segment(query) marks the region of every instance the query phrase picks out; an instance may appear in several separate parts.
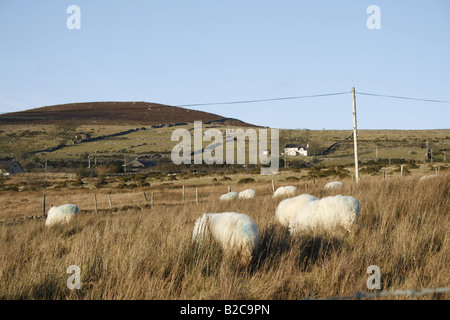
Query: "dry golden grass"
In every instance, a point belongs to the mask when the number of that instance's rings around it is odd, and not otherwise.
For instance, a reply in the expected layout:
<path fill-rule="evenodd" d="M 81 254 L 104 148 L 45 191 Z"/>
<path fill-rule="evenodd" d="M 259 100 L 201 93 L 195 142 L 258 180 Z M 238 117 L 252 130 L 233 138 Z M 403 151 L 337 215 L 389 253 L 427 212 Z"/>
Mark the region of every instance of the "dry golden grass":
<path fill-rule="evenodd" d="M 179 204 L 179 191 L 167 189 L 165 204 L 159 203 L 153 208 L 119 210 L 114 213 L 83 213 L 71 224 L 46 229 L 43 220 L 32 220 L 24 222 L 0 224 L 0 298 L 5 299 L 279 299 L 285 300 L 318 297 L 349 295 L 357 291 L 366 291 L 367 266 L 378 265 L 381 270 L 382 290 L 442 287 L 450 285 L 450 245 L 449 240 L 450 174 L 442 174 L 435 179 L 419 182 L 418 175 L 384 181 L 378 177 L 366 177 L 357 185 L 346 179 L 344 188 L 338 191 L 325 191 L 321 189 L 327 180 L 317 180 L 315 187 L 310 186 L 307 192 L 319 197 L 335 194 L 352 195 L 361 202 L 361 220 L 352 234 L 342 232 L 306 234 L 293 238 L 274 221 L 274 212 L 280 199 L 272 200 L 266 183 L 253 183 L 238 188 L 254 188 L 260 194 L 256 199 L 222 203 L 217 202 L 218 195 L 225 192 L 224 185 L 204 187 L 200 204 L 194 204 L 192 192 L 187 197 L 190 202 Z M 195 219 L 205 212 L 220 212 L 233 211 L 247 214 L 258 224 L 260 231 L 259 251 L 249 268 L 243 269 L 225 259 L 217 246 L 199 248 L 192 245 L 191 234 Z M 65 284 L 69 276 L 65 271 L 69 265 L 79 265 L 81 272 L 82 289 L 70 291 Z M 449 299 L 450 294 L 425 295 L 420 299 Z M 71 197 L 70 191 L 56 192 L 50 196 Z M 93 196 L 89 191 L 80 189 L 80 195 Z M 410 297 L 400 296 L 393 299 L 404 299 Z M 10 193 L 11 198 L 19 193 Z"/>

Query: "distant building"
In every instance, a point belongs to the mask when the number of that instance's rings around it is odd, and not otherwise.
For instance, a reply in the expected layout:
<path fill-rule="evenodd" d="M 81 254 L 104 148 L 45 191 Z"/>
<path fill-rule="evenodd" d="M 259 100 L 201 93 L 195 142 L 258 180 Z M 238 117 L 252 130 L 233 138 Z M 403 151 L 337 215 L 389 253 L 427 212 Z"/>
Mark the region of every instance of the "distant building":
<path fill-rule="evenodd" d="M 124 165 L 124 171 L 127 172 L 138 172 L 145 171 L 145 169 L 152 167 L 156 167 L 157 163 L 157 161 L 143 160 L 139 159 L 135 159 L 130 161 L 125 164 Z"/>
<path fill-rule="evenodd" d="M 284 148 L 284 150 L 283 155 L 290 156 L 307 156 L 309 155 L 308 151 L 309 145 L 308 145 L 305 147 L 302 146 L 298 144 L 286 144 Z"/>
<path fill-rule="evenodd" d="M 18 173 L 24 173 L 24 169 L 22 167 L 19 162 L 12 160 L 0 160 L 0 174 L 5 175 L 10 175 Z"/>

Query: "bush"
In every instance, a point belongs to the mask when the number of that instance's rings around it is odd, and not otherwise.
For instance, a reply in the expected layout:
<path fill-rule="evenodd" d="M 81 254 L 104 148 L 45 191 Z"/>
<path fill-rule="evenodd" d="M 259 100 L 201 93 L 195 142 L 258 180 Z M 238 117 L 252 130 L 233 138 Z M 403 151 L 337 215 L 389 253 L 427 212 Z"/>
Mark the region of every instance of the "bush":
<path fill-rule="evenodd" d="M 239 180 L 238 183 L 239 184 L 244 184 L 248 183 L 255 182 L 255 179 L 251 178 L 243 178 Z"/>
<path fill-rule="evenodd" d="M 360 173 L 362 173 L 374 175 L 378 174 L 382 167 L 381 165 L 376 165 L 377 164 L 373 165 L 369 165 L 365 166 L 364 167 L 360 169 Z"/>
<path fill-rule="evenodd" d="M 116 165 L 110 164 L 102 164 L 104 165 L 99 165 L 97 168 L 97 172 L 99 176 L 101 175 L 105 175 L 113 173 L 117 173 L 120 171 L 118 167 Z"/>
<path fill-rule="evenodd" d="M 100 188 L 105 185 L 106 185 L 106 179 L 104 175 L 99 175 L 96 181 L 95 186 L 96 188 Z"/>
<path fill-rule="evenodd" d="M 313 178 L 320 178 L 325 177 L 336 176 L 342 179 L 349 176 L 349 172 L 347 170 L 340 166 L 334 166 L 336 167 L 332 167 L 323 170 L 317 167 L 313 168 L 309 173 L 309 176 Z"/>

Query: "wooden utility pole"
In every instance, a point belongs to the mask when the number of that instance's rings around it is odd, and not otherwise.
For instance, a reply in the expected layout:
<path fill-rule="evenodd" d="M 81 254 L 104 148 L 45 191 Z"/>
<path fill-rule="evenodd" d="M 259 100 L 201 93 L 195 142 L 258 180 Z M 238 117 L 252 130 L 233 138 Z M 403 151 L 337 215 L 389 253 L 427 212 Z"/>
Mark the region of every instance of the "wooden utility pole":
<path fill-rule="evenodd" d="M 353 102 L 353 127 L 354 147 L 355 167 L 355 181 L 359 183 L 359 172 L 358 155 L 357 136 L 357 125 L 356 108 L 356 104 L 355 89 L 353 86 L 352 90 Z"/>

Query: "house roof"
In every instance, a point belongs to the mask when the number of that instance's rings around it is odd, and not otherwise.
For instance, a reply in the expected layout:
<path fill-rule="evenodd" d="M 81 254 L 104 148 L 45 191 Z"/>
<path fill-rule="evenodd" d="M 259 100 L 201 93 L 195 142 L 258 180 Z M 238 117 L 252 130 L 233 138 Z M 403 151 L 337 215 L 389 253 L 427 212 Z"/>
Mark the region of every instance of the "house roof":
<path fill-rule="evenodd" d="M 287 144 L 286 143 L 285 148 L 295 148 L 299 149 L 303 147 L 304 146 L 302 146 L 298 144 Z"/>
<path fill-rule="evenodd" d="M 3 167 L 3 168 L 7 168 L 11 167 L 14 163 L 16 163 L 20 165 L 17 161 L 11 160 L 0 160 L 0 168 Z"/>
<path fill-rule="evenodd" d="M 18 166 L 22 171 L 23 169 L 19 162 L 14 160 L 0 160 L 0 169 L 6 169 L 10 170 L 14 165 Z"/>
<path fill-rule="evenodd" d="M 157 165 L 157 161 L 143 160 L 138 159 L 134 159 L 128 162 L 127 162 L 126 166 L 144 167 L 148 167 L 155 166 Z"/>

